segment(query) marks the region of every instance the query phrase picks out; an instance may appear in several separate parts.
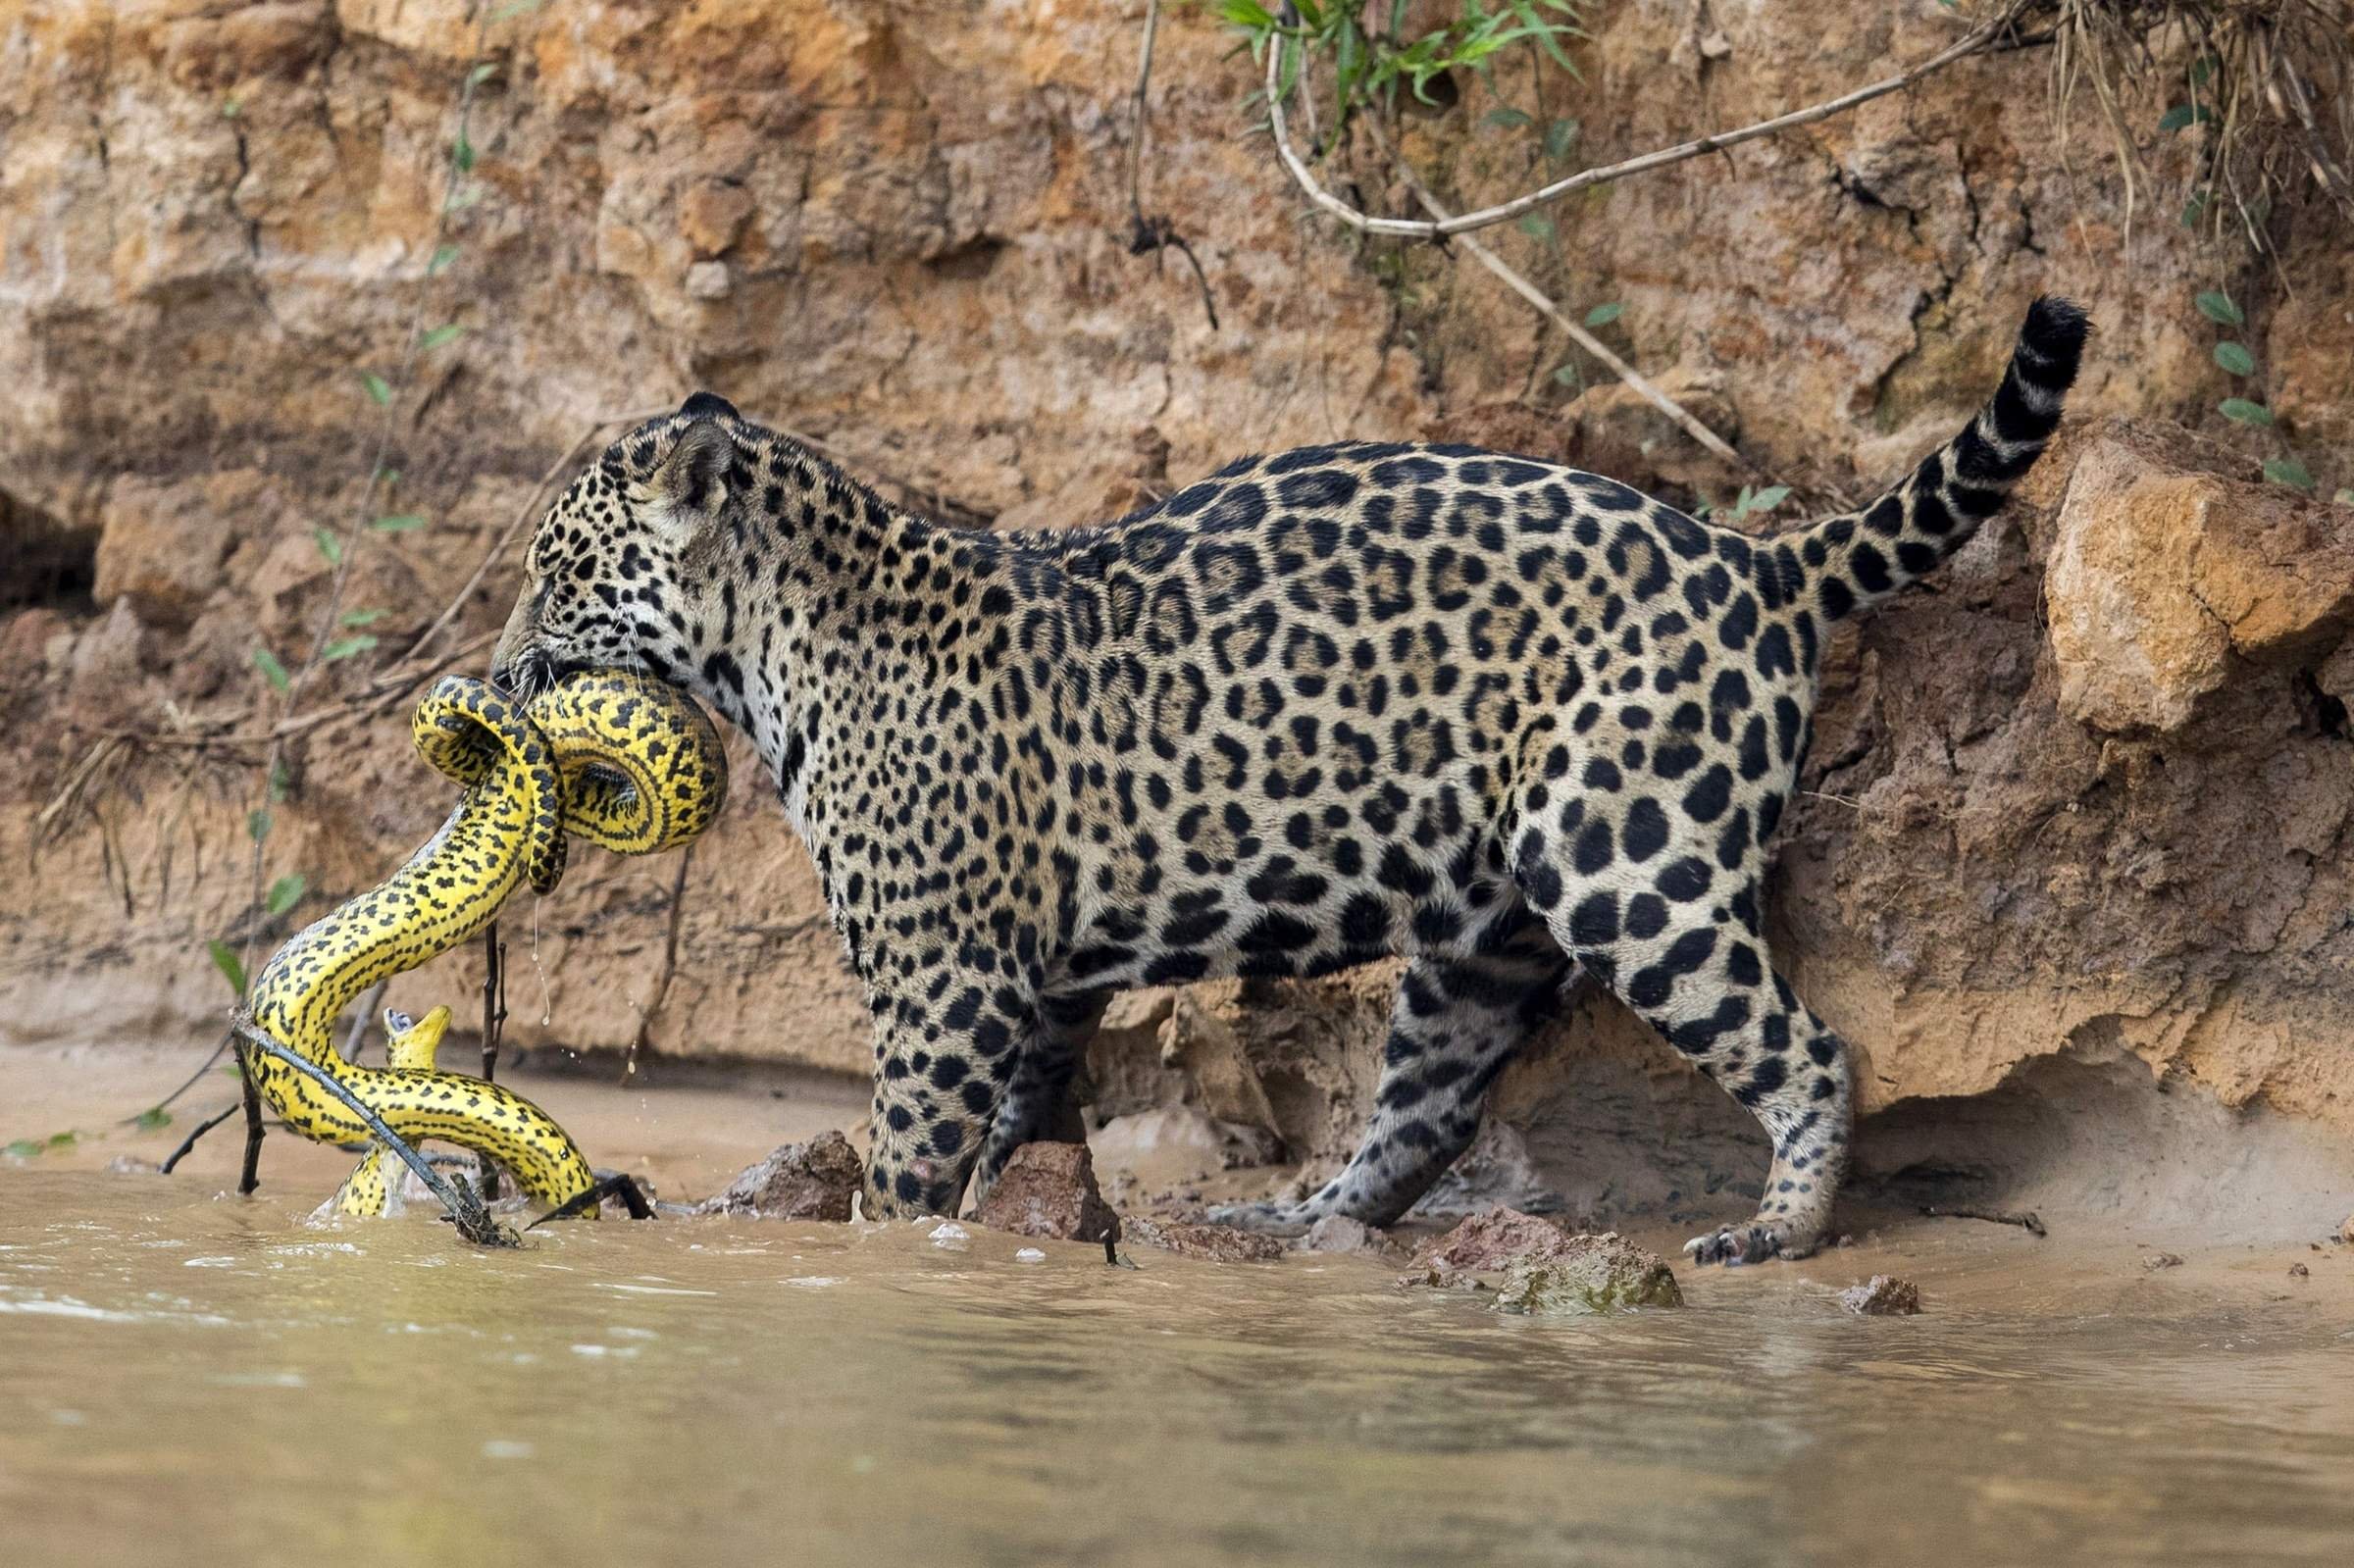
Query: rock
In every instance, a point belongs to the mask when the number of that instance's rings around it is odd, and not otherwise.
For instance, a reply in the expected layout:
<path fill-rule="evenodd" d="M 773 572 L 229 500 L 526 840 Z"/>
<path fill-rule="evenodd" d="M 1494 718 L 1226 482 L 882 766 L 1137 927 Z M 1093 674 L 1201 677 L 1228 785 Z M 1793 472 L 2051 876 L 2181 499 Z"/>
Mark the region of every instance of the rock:
<path fill-rule="evenodd" d="M 1490 1307 L 1495 1311 L 1538 1315 L 1594 1315 L 1651 1307 L 1680 1307 L 1685 1303 L 1671 1270 L 1663 1258 L 1612 1233 L 1569 1238 L 1569 1250 L 1555 1256 L 1515 1260 Z"/>
<path fill-rule="evenodd" d="M 2289 1276 L 2293 1278 L 2309 1278 L 2311 1272 L 2309 1266 L 2301 1261 L 2290 1265 L 2288 1271 Z"/>
<path fill-rule="evenodd" d="M 1328 1215 L 1316 1222 L 1306 1233 L 1290 1243 L 1292 1250 L 1304 1252 L 1369 1255 L 1386 1258 L 1404 1254 L 1404 1247 L 1385 1233 L 1344 1215 Z"/>
<path fill-rule="evenodd" d="M 1498 1290 L 1497 1311 L 1574 1314 L 1615 1311 L 1637 1306 L 1681 1306 L 1681 1292 L 1665 1260 L 1613 1233 L 1574 1234 L 1553 1220 L 1499 1206 L 1467 1220 L 1416 1252 L 1414 1271 L 1399 1280 L 1402 1287 Z"/>
<path fill-rule="evenodd" d="M 2289 657 L 2328 643 L 2354 619 L 2354 539 L 2326 506 L 2282 485 L 2245 482 L 2178 461 L 2161 444 L 2112 429 L 2083 447 L 2060 510 L 2047 567 L 2046 595 L 2063 711 L 2106 732 L 2177 730 L 2190 719 L 2201 698 L 2225 684 L 2236 661 Z"/>
<path fill-rule="evenodd" d="M 2336 1239 L 2341 1244 L 2354 1245 L 2354 1213 L 2349 1215 L 2339 1228 Z"/>
<path fill-rule="evenodd" d="M 829 1131 L 806 1142 L 783 1144 L 764 1160 L 742 1173 L 727 1189 L 693 1208 L 697 1214 L 732 1214 L 763 1219 L 805 1220 L 844 1223 L 851 1219 L 853 1198 L 862 1189 L 863 1162 L 840 1131 Z"/>
<path fill-rule="evenodd" d="M 1276 1238 L 1220 1226 L 1130 1216 L 1124 1220 L 1124 1238 L 1131 1242 L 1215 1262 L 1262 1262 L 1279 1260 L 1287 1250 L 1284 1241 Z"/>
<path fill-rule="evenodd" d="M 1919 1289 L 1912 1281 L 1886 1275 L 1875 1275 L 1866 1283 L 1851 1287 L 1840 1292 L 1839 1301 L 1848 1312 L 1858 1315 L 1916 1315 L 1921 1310 Z"/>
<path fill-rule="evenodd" d="M 113 1157 L 104 1168 L 106 1174 L 127 1175 L 151 1175 L 160 1174 L 160 1163 L 133 1155 L 123 1154 Z"/>
<path fill-rule="evenodd" d="M 2154 1272 L 2180 1266 L 2185 1262 L 2180 1255 L 2166 1251 L 2161 1251 L 2143 1260 L 2142 1265 L 2146 1271 Z"/>
<path fill-rule="evenodd" d="M 1121 1236 L 1121 1219 L 1102 1200 L 1086 1144 L 1032 1141 L 1016 1149 L 976 1213 L 978 1224 L 1025 1236 L 1074 1240 L 1094 1241 Z"/>
<path fill-rule="evenodd" d="M 1495 1116 L 1486 1117 L 1470 1144 L 1411 1208 L 1409 1217 L 1419 1219 L 1449 1219 L 1474 1214 L 1497 1205 L 1525 1212 L 1561 1207 L 1561 1199 L 1537 1170 L 1522 1133 Z"/>
<path fill-rule="evenodd" d="M 1450 1287 L 1473 1283 L 1471 1276 L 1503 1273 L 1517 1263 L 1542 1261 L 1569 1254 L 1573 1238 L 1554 1221 L 1499 1205 L 1469 1219 L 1416 1251 L 1414 1272 L 1400 1283 Z"/>
<path fill-rule="evenodd" d="M 1028 1263 L 1043 1262 L 1047 1255 L 1042 1249 L 1026 1246 L 1018 1249 L 1014 1254 L 1014 1261 Z"/>

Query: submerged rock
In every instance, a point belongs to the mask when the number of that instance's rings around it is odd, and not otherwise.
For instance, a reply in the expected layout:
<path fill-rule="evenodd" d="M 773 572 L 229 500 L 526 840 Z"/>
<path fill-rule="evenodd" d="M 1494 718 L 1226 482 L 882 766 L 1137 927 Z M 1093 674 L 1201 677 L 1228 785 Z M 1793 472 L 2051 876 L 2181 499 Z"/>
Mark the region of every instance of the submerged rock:
<path fill-rule="evenodd" d="M 1016 1149 L 977 1212 L 976 1220 L 984 1226 L 1024 1236 L 1087 1241 L 1120 1238 L 1121 1218 L 1102 1200 L 1088 1148 L 1084 1143 L 1030 1142 Z"/>
<path fill-rule="evenodd" d="M 1918 1287 L 1911 1281 L 1885 1275 L 1875 1275 L 1868 1282 L 1849 1288 L 1840 1293 L 1840 1302 L 1848 1312 L 1858 1315 L 1914 1315 L 1921 1311 Z"/>
<path fill-rule="evenodd" d="M 1286 1243 L 1274 1237 L 1218 1226 L 1130 1216 L 1125 1223 L 1125 1239 L 1135 1243 L 1216 1262 L 1273 1261 L 1285 1255 Z"/>
<path fill-rule="evenodd" d="M 1328 1215 L 1318 1221 L 1305 1234 L 1290 1243 L 1290 1250 L 1320 1253 L 1362 1254 L 1378 1257 L 1404 1256 L 1405 1248 L 1384 1232 L 1343 1215 Z"/>
<path fill-rule="evenodd" d="M 1574 1234 L 1550 1219 L 1499 1206 L 1477 1215 L 1431 1242 L 1415 1255 L 1415 1270 L 1400 1280 L 1401 1286 L 1496 1291 L 1495 1310 L 1542 1314 L 1594 1314 L 1650 1306 L 1680 1307 L 1684 1301 L 1671 1270 L 1663 1258 L 1613 1233 Z"/>
<path fill-rule="evenodd" d="M 1591 1315 L 1652 1307 L 1680 1307 L 1685 1303 L 1670 1268 L 1662 1257 L 1612 1233 L 1570 1238 L 1574 1250 L 1548 1258 L 1517 1261 L 1510 1267 L 1492 1306 L 1492 1310 L 1538 1315 Z"/>
<path fill-rule="evenodd" d="M 844 1223 L 851 1219 L 853 1199 L 863 1185 L 863 1163 L 841 1131 L 829 1131 L 805 1142 L 781 1145 L 764 1160 L 742 1173 L 726 1189 L 692 1208 L 696 1214 L 733 1214 L 764 1219 L 804 1220 Z"/>

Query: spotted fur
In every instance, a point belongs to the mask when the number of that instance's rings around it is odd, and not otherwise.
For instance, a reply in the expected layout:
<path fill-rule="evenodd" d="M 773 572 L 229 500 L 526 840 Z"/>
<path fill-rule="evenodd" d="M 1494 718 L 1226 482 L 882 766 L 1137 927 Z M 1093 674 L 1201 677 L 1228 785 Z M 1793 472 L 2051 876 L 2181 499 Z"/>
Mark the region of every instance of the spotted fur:
<path fill-rule="evenodd" d="M 619 440 L 550 509 L 495 663 L 523 690 L 582 666 L 637 667 L 701 695 L 752 737 L 817 868 L 834 924 L 870 997 L 875 1032 L 869 1213 L 948 1212 L 1057 1110 L 1088 1032 L 1110 991 L 1229 975 L 1309 976 L 1406 954 L 1370 1129 L 1346 1170 L 1305 1201 L 1226 1210 L 1230 1222 L 1286 1230 L 1337 1212 L 1378 1225 L 1401 1215 L 1472 1137 L 1488 1086 L 1580 970 L 1613 991 L 1766 1125 L 1774 1154 L 1759 1214 L 1691 1243 L 1699 1259 L 1738 1261 L 1814 1245 L 1844 1165 L 1852 1111 L 1848 1051 L 1775 971 L 1765 935 L 1761 876 L 1806 745 L 1827 628 L 1935 569 L 1996 509 L 2054 430 L 2086 329 L 2073 306 L 2046 299 L 2031 310 L 1999 391 L 1969 428 L 1869 507 L 1766 541 L 1704 524 L 1598 476 L 1463 446 L 1348 443 L 1248 458 L 1117 524 L 1069 531 L 992 535 L 913 518 L 708 393 Z"/>

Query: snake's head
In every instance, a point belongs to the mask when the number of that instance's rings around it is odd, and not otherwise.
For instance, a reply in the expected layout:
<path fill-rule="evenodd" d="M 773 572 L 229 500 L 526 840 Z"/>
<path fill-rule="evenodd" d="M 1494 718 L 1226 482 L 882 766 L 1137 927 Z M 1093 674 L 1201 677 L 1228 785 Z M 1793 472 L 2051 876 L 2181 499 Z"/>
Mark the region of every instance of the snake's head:
<path fill-rule="evenodd" d="M 392 1067 L 435 1072 L 437 1049 L 451 1020 L 451 1010 L 445 1005 L 436 1005 L 421 1018 L 412 1020 L 408 1014 L 388 1007 L 384 1014 L 387 1039 L 387 1064 Z"/>
<path fill-rule="evenodd" d="M 608 447 L 551 505 L 530 543 L 523 585 L 492 658 L 491 681 L 528 701 L 569 673 L 590 669 L 636 670 L 691 689 L 730 621 L 719 602 L 746 518 L 758 502 L 754 451 L 777 438 L 742 420 L 723 398 L 698 392 L 673 414 L 644 424 Z"/>

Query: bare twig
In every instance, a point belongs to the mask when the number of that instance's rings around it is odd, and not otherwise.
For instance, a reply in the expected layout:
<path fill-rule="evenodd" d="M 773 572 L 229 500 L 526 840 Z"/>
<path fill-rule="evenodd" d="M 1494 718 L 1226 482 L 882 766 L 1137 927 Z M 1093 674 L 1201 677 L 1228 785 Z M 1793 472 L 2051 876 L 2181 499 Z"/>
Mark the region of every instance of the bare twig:
<path fill-rule="evenodd" d="M 2019 1227 L 2039 1238 L 2047 1238 L 2048 1232 L 2037 1214 L 2032 1211 L 2016 1212 L 1988 1210 L 1971 1207 L 1942 1207 L 1924 1204 L 1919 1211 L 1924 1216 L 1974 1220 Z"/>
<path fill-rule="evenodd" d="M 241 1044 L 237 1052 L 240 1080 L 241 1104 L 245 1115 L 246 1137 L 238 1188 L 239 1195 L 249 1195 L 258 1189 L 258 1163 L 265 1131 L 258 1088 L 247 1050 Z"/>
<path fill-rule="evenodd" d="M 351 1026 L 347 1033 L 343 1052 L 346 1058 L 356 1060 L 365 1042 L 368 1029 L 388 986 L 388 981 L 380 980 L 359 997 Z"/>
<path fill-rule="evenodd" d="M 482 1064 L 484 1081 L 493 1083 L 507 1011 L 504 971 L 504 947 L 495 918 L 484 930 L 484 947 L 486 970 L 483 993 Z M 499 1194 L 498 1167 L 488 1154 L 482 1154 L 479 1163 L 479 1178 L 484 1201 L 495 1201 Z"/>
<path fill-rule="evenodd" d="M 1434 221 L 1375 218 L 1340 199 L 1321 184 L 1292 145 L 1281 91 L 1281 68 L 1285 50 L 1296 45 L 1280 32 L 1268 43 L 1265 84 L 1270 127 L 1280 157 L 1292 179 L 1317 208 L 1358 231 L 1431 240 L 1504 223 L 1581 189 L 1721 151 L 1747 141 L 1825 120 L 1910 86 L 1928 76 L 1987 47 L 2011 24 L 2024 0 L 2014 0 L 1995 17 L 1939 53 L 1902 73 L 1799 111 L 1649 153 L 1609 166 L 1584 171 L 1504 203 Z M 1282 13 L 1286 26 L 1297 26 L 1298 16 L 1287 0 Z"/>
<path fill-rule="evenodd" d="M 675 975 L 683 917 L 683 899 L 694 846 L 691 843 L 681 851 L 671 893 L 663 963 L 647 1004 L 639 1009 L 640 1021 L 626 1057 L 623 1078 L 625 1084 L 637 1074 L 640 1050 L 651 1048 L 650 1026 L 664 1005 Z"/>
<path fill-rule="evenodd" d="M 384 1123 L 383 1119 L 330 1073 L 274 1038 L 253 1023 L 241 1007 L 230 1023 L 245 1049 L 270 1055 L 321 1087 L 359 1118 L 373 1136 L 415 1173 L 450 1213 L 461 1235 L 470 1241 L 488 1246 L 517 1244 L 515 1237 L 494 1222 L 478 1197 L 461 1184 L 452 1184 Z"/>
<path fill-rule="evenodd" d="M 1180 252 L 1195 273 L 1210 329 L 1215 332 L 1219 327 L 1214 298 L 1204 271 L 1191 246 L 1176 228 L 1173 220 L 1165 214 L 1146 215 L 1141 198 L 1142 162 L 1149 125 L 1148 99 L 1159 15 L 1159 0 L 1149 0 L 1141 42 L 1138 77 L 1132 96 L 1133 122 L 1129 161 L 1129 197 L 1131 221 L 1127 243 L 1131 256 L 1159 255 L 1172 248 Z"/>
<path fill-rule="evenodd" d="M 1744 473 L 1763 478 L 1763 471 L 1629 365 L 1484 243 L 1469 234 L 1457 236 L 1463 249 L 1564 332 L 1567 337 L 1613 372 L 1628 387 L 1664 414 L 1709 452 Z M 1446 219 L 1446 210 L 1400 153 L 1393 151 L 1375 120 L 1369 117 L 1363 122 L 1385 155 L 1390 157 L 1409 190 L 1434 218 Z"/>
<path fill-rule="evenodd" d="M 159 1174 L 169 1175 L 183 1158 L 205 1135 L 238 1112 L 243 1104 L 241 1095 L 238 1100 L 198 1124 L 160 1165 Z"/>

